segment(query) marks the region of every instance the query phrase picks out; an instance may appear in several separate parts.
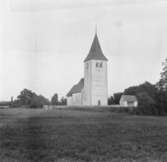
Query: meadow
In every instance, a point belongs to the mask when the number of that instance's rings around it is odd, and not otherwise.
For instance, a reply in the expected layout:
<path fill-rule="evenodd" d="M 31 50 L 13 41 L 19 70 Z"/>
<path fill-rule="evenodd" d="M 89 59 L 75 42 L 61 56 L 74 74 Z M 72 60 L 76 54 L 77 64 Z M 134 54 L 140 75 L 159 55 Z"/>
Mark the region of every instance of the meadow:
<path fill-rule="evenodd" d="M 126 113 L 116 113 L 109 110 L 111 109 L 93 108 L 56 108 L 52 110 L 36 109 L 16 109 L 0 109 L 0 162 L 123 162 L 148 162 L 167 162 L 167 117 L 140 116 L 130 115 Z"/>

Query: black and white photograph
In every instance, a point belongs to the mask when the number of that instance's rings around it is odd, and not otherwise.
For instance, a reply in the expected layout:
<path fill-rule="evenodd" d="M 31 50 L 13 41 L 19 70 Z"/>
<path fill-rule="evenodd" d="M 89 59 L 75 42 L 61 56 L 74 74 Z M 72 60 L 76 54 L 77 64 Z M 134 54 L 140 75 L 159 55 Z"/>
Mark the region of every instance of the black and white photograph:
<path fill-rule="evenodd" d="M 167 162 L 167 0 L 162 0 L 0 0 L 0 162 Z"/>

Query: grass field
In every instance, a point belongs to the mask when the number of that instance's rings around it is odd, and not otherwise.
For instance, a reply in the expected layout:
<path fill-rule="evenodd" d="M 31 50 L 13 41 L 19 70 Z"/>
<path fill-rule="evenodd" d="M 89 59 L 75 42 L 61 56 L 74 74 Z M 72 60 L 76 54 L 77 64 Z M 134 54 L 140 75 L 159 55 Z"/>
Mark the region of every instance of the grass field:
<path fill-rule="evenodd" d="M 110 109 L 74 109 L 70 108 L 68 109 L 57 109 L 46 111 L 47 110 L 15 109 L 0 109 L 0 162 L 72 162 L 76 161 L 81 162 L 115 162 L 124 161 L 128 162 L 132 161 L 143 162 L 167 162 L 167 117 L 145 117 L 130 115 L 122 113 L 115 113 L 108 110 Z"/>

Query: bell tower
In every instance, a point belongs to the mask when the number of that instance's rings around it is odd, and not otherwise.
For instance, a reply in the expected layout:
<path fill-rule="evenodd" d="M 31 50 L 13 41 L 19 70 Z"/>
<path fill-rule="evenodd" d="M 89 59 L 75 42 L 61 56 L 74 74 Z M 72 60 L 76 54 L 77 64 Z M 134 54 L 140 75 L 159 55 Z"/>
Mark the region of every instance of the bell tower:
<path fill-rule="evenodd" d="M 97 34 L 96 32 L 89 52 L 87 56 L 84 61 L 84 87 L 83 104 L 86 105 L 107 105 L 108 95 L 108 85 L 107 66 L 107 62 L 108 60 L 104 55 L 100 46 L 99 40 Z"/>

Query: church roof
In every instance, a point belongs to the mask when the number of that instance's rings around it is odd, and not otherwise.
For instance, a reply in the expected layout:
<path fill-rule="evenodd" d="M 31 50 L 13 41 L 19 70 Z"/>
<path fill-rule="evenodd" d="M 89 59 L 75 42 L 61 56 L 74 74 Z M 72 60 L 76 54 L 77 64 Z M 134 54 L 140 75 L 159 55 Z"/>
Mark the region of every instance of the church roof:
<path fill-rule="evenodd" d="M 103 60 L 107 61 L 108 60 L 104 55 L 100 46 L 100 44 L 98 39 L 97 32 L 94 37 L 94 39 L 91 46 L 90 50 L 87 56 L 84 61 L 85 62 L 91 60 Z"/>
<path fill-rule="evenodd" d="M 84 87 L 84 79 L 82 78 L 78 83 L 71 88 L 71 90 L 67 93 L 67 97 L 69 97 L 73 95 L 71 94 L 80 93 Z"/>

